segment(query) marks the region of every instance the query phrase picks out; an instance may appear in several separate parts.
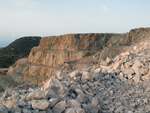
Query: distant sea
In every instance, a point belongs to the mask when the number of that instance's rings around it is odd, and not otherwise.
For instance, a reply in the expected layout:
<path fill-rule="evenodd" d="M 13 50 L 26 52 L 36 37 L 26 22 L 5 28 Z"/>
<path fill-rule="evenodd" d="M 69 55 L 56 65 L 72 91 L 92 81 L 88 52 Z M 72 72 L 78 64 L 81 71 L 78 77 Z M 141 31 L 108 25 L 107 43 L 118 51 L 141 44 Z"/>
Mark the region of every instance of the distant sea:
<path fill-rule="evenodd" d="M 0 47 L 1 50 L 3 47 Z"/>

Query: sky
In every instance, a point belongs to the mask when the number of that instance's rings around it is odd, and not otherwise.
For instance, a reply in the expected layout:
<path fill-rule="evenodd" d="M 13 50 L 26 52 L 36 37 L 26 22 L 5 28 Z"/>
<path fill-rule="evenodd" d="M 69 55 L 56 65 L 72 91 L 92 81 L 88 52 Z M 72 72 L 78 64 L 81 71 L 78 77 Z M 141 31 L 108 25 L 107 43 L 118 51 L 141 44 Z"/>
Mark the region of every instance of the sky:
<path fill-rule="evenodd" d="M 12 42 L 17 39 L 24 36 L 39 36 L 43 37 L 46 36 L 59 35 L 75 33 L 124 33 L 128 32 L 132 29 L 142 27 L 150 27 L 150 12 L 149 14 L 150 9 L 149 4 L 150 6 L 150 0 L 0 0 L 0 47 L 4 47 Z"/>

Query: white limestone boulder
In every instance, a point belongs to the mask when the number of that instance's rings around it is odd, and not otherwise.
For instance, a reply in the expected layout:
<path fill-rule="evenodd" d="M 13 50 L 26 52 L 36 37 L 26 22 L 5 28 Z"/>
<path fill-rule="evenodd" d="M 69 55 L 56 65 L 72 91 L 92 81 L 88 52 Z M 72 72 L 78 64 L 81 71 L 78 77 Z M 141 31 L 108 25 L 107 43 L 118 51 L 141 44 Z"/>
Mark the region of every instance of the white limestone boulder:
<path fill-rule="evenodd" d="M 45 98 L 45 91 L 42 91 L 38 89 L 28 94 L 28 96 L 26 98 L 27 101 L 36 99 L 39 100 Z"/>
<path fill-rule="evenodd" d="M 80 73 L 78 70 L 76 70 L 72 72 L 71 71 L 70 75 L 72 78 L 77 76 L 81 74 Z"/>
<path fill-rule="evenodd" d="M 0 105 L 0 113 L 8 113 L 9 109 L 9 107 L 8 109 L 5 105 L 1 104 Z"/>
<path fill-rule="evenodd" d="M 46 110 L 49 106 L 50 104 L 48 100 L 32 100 L 32 107 L 33 109 Z"/>
<path fill-rule="evenodd" d="M 65 109 L 66 102 L 64 101 L 62 101 L 58 103 L 52 108 L 52 112 L 55 113 L 62 113 Z"/>
<path fill-rule="evenodd" d="M 68 88 L 61 83 L 56 77 L 52 77 L 51 79 L 44 84 L 44 90 L 46 91 L 51 89 L 54 93 L 62 97 L 65 97 L 68 93 Z"/>

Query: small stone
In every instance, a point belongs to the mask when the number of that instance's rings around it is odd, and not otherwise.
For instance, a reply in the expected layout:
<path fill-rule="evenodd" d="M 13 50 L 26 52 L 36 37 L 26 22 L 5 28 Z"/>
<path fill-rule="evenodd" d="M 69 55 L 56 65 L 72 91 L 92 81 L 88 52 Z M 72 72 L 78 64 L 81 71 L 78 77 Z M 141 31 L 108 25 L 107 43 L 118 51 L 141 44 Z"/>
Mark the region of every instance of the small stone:
<path fill-rule="evenodd" d="M 46 111 L 46 113 L 53 113 L 51 109 L 49 107 Z"/>
<path fill-rule="evenodd" d="M 22 109 L 22 113 L 33 113 L 27 109 Z"/>
<path fill-rule="evenodd" d="M 56 98 L 51 98 L 49 101 L 50 105 L 48 106 L 51 108 L 57 104 L 58 103 L 58 99 Z"/>
<path fill-rule="evenodd" d="M 77 70 L 76 70 L 72 72 L 71 71 L 70 75 L 72 78 L 80 75 L 80 72 Z"/>
<path fill-rule="evenodd" d="M 146 105 L 145 108 L 145 112 L 148 113 L 150 112 L 150 105 Z"/>
<path fill-rule="evenodd" d="M 130 52 L 125 52 L 125 54 L 123 55 L 129 56 L 130 54 Z"/>
<path fill-rule="evenodd" d="M 100 65 L 105 66 L 109 65 L 108 64 L 108 62 L 106 61 L 102 61 L 101 60 Z"/>
<path fill-rule="evenodd" d="M 1 104 L 0 105 L 0 113 L 8 113 L 9 109 L 9 107 L 8 109 L 5 105 Z"/>
<path fill-rule="evenodd" d="M 102 70 L 102 68 L 98 68 L 94 71 L 95 73 L 96 74 L 100 74 Z"/>
<path fill-rule="evenodd" d="M 76 87 L 75 92 L 77 95 L 82 94 L 83 94 L 82 90 L 78 88 L 77 89 Z"/>
<path fill-rule="evenodd" d="M 134 113 L 132 111 L 128 111 L 128 113 Z"/>
<path fill-rule="evenodd" d="M 83 72 L 82 75 L 82 79 L 88 80 L 92 79 L 90 77 L 90 73 L 88 72 Z"/>
<path fill-rule="evenodd" d="M 140 45 L 143 45 L 144 43 L 145 42 L 141 42 Z"/>
<path fill-rule="evenodd" d="M 75 108 L 76 112 L 77 113 L 85 113 L 84 109 L 79 108 Z"/>
<path fill-rule="evenodd" d="M 61 83 L 57 78 L 53 77 L 51 79 L 44 84 L 44 90 L 47 91 L 45 90 L 50 90 L 50 89 L 56 94 L 62 97 L 65 97 L 68 93 L 68 88 Z"/>
<path fill-rule="evenodd" d="M 71 95 L 71 97 L 75 98 L 76 97 L 75 93 L 72 92 Z"/>
<path fill-rule="evenodd" d="M 140 81 L 140 77 L 136 75 L 132 78 L 134 81 L 135 82 L 139 82 Z"/>
<path fill-rule="evenodd" d="M 49 106 L 50 105 L 49 101 L 45 100 L 33 100 L 32 103 L 32 108 L 35 109 L 46 110 Z"/>
<path fill-rule="evenodd" d="M 28 94 L 28 96 L 26 98 L 27 101 L 36 99 L 39 100 L 45 98 L 45 92 L 38 89 Z"/>
<path fill-rule="evenodd" d="M 114 108 L 110 108 L 109 111 L 112 112 L 114 111 Z"/>
<path fill-rule="evenodd" d="M 19 107 L 22 107 L 27 105 L 27 103 L 23 101 L 17 103 Z"/>
<path fill-rule="evenodd" d="M 139 60 L 135 60 L 134 64 L 132 64 L 138 67 L 141 67 L 141 62 Z"/>
<path fill-rule="evenodd" d="M 119 75 L 121 79 L 122 78 L 124 77 L 122 71 Z"/>
<path fill-rule="evenodd" d="M 127 74 L 125 75 L 132 74 L 130 75 L 134 74 L 134 70 L 131 68 L 125 68 L 122 70 L 123 74 Z"/>
<path fill-rule="evenodd" d="M 116 113 L 123 113 L 122 109 L 118 108 L 113 112 Z"/>
<path fill-rule="evenodd" d="M 21 113 L 21 107 L 20 109 L 17 105 L 13 105 L 10 109 L 11 113 Z"/>
<path fill-rule="evenodd" d="M 112 61 L 108 56 L 106 59 L 106 62 L 111 63 Z"/>
<path fill-rule="evenodd" d="M 52 108 L 53 113 L 62 113 L 65 109 L 66 102 L 64 101 L 62 101 L 58 103 Z"/>
<path fill-rule="evenodd" d="M 67 100 L 66 102 L 66 106 L 68 106 L 72 108 L 78 108 L 79 107 L 80 109 L 81 105 L 77 100 L 72 100 L 74 99 L 70 100 Z"/>
<path fill-rule="evenodd" d="M 67 76 L 65 72 L 60 71 L 56 71 L 56 76 L 58 80 L 66 80 L 67 78 Z"/>
<path fill-rule="evenodd" d="M 146 67 L 142 67 L 141 69 L 140 67 L 140 72 L 142 75 L 146 75 L 148 71 L 148 68 Z"/>
<path fill-rule="evenodd" d="M 150 75 L 149 74 L 145 74 L 147 75 L 140 77 L 143 79 L 141 80 L 148 81 L 149 81 L 150 77 Z"/>
<path fill-rule="evenodd" d="M 137 48 L 135 45 L 133 49 L 136 50 Z"/>
<path fill-rule="evenodd" d="M 121 67 L 121 61 L 117 62 L 113 65 L 113 66 L 112 70 L 120 69 Z"/>
<path fill-rule="evenodd" d="M 136 105 L 137 104 L 133 103 L 129 105 L 133 108 L 137 107 L 136 106 Z"/>
<path fill-rule="evenodd" d="M 138 65 L 139 61 L 136 61 L 132 67 L 131 67 L 134 71 L 136 74 L 136 76 L 141 76 L 140 70 L 139 67 L 139 63 Z"/>
<path fill-rule="evenodd" d="M 85 109 L 86 113 L 98 113 L 100 111 L 98 109 L 91 104 L 89 104 L 85 107 L 87 108 L 82 107 Z"/>
<path fill-rule="evenodd" d="M 34 109 L 36 110 L 32 110 L 32 113 L 39 113 L 39 109 Z"/>
<path fill-rule="evenodd" d="M 85 102 L 89 101 L 87 96 L 85 94 L 81 93 L 77 96 L 76 100 L 81 103 L 84 102 Z"/>
<path fill-rule="evenodd" d="M 69 108 L 65 110 L 65 113 L 76 113 L 75 109 L 73 108 Z"/>
<path fill-rule="evenodd" d="M 31 92 L 35 90 L 33 88 L 28 88 L 30 89 L 27 91 Z"/>
<path fill-rule="evenodd" d="M 129 74 L 127 75 L 128 79 L 132 79 L 133 78 L 132 74 Z"/>
<path fill-rule="evenodd" d="M 91 102 L 93 106 L 97 106 L 99 102 L 98 103 L 98 98 L 94 97 L 93 99 L 92 97 L 92 102 Z"/>
<path fill-rule="evenodd" d="M 102 72 L 104 75 L 108 74 L 108 73 L 107 69 L 104 68 L 103 67 Z"/>

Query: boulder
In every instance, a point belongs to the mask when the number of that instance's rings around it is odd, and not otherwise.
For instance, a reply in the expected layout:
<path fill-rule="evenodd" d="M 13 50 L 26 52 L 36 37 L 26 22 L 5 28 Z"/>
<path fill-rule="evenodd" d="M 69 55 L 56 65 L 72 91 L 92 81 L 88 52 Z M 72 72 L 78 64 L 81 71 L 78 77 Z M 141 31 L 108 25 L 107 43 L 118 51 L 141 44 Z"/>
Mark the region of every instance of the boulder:
<path fill-rule="evenodd" d="M 49 107 L 51 108 L 57 104 L 58 103 L 58 99 L 56 98 L 52 98 L 49 100 L 50 106 Z"/>
<path fill-rule="evenodd" d="M 66 102 L 64 101 L 62 101 L 58 103 L 52 108 L 52 112 L 55 113 L 62 113 L 65 109 Z"/>
<path fill-rule="evenodd" d="M 46 111 L 46 113 L 53 113 L 51 109 L 49 107 Z"/>
<path fill-rule="evenodd" d="M 100 74 L 102 70 L 102 68 L 98 68 L 97 69 L 96 68 L 94 72 L 96 73 L 94 74 Z"/>
<path fill-rule="evenodd" d="M 122 71 L 122 73 L 127 75 L 130 74 L 132 74 L 130 75 L 134 74 L 134 70 L 131 68 L 124 68 Z"/>
<path fill-rule="evenodd" d="M 91 104 L 86 104 L 88 105 L 85 104 L 83 105 L 82 105 L 84 110 L 85 110 L 86 113 L 96 113 L 100 112 L 100 109 L 99 109 L 95 107 Z"/>
<path fill-rule="evenodd" d="M 46 110 L 49 106 L 50 104 L 48 100 L 32 100 L 32 107 L 33 109 Z"/>
<path fill-rule="evenodd" d="M 148 71 L 148 68 L 146 67 L 141 67 L 140 70 L 140 74 L 142 75 L 146 75 Z"/>
<path fill-rule="evenodd" d="M 92 102 L 90 103 L 94 106 L 97 106 L 99 102 L 98 103 L 98 98 L 94 97 L 93 99 L 92 97 Z"/>
<path fill-rule="evenodd" d="M 81 103 L 84 103 L 89 101 L 88 97 L 86 97 L 88 96 L 82 93 L 80 93 L 76 98 L 77 101 Z"/>
<path fill-rule="evenodd" d="M 32 113 L 30 110 L 26 109 L 22 109 L 22 113 Z"/>
<path fill-rule="evenodd" d="M 21 108 L 18 107 L 18 106 L 14 104 L 10 109 L 10 112 L 13 113 L 21 113 Z"/>
<path fill-rule="evenodd" d="M 141 66 L 141 62 L 137 60 L 136 60 L 132 67 L 131 67 L 134 71 L 136 74 L 136 76 L 141 76 L 140 69 L 139 67 Z"/>
<path fill-rule="evenodd" d="M 19 107 L 23 107 L 27 105 L 27 103 L 23 101 L 17 103 Z"/>
<path fill-rule="evenodd" d="M 76 113 L 76 110 L 73 108 L 69 108 L 65 110 L 65 113 Z"/>
<path fill-rule="evenodd" d="M 44 89 L 45 91 L 50 89 L 56 94 L 62 97 L 65 97 L 68 93 L 68 88 L 61 83 L 56 77 L 52 77 L 51 79 L 44 84 Z"/>
<path fill-rule="evenodd" d="M 93 78 L 92 77 L 89 72 L 84 72 L 83 71 L 82 76 L 83 81 L 85 78 L 85 80 L 89 80 Z"/>
<path fill-rule="evenodd" d="M 84 109 L 79 108 L 75 108 L 76 112 L 77 113 L 85 113 Z"/>
<path fill-rule="evenodd" d="M 115 62 L 113 65 L 112 71 L 113 70 L 120 69 L 121 67 L 122 61 L 117 61 L 119 62 Z"/>
<path fill-rule="evenodd" d="M 146 105 L 145 108 L 145 112 L 148 113 L 150 112 L 150 105 Z"/>
<path fill-rule="evenodd" d="M 5 105 L 1 104 L 0 105 L 0 113 L 8 113 L 9 109 L 9 107 L 8 109 Z"/>
<path fill-rule="evenodd" d="M 39 100 L 45 98 L 45 91 L 42 91 L 38 89 L 28 94 L 28 96 L 26 98 L 27 101 L 36 99 Z"/>
<path fill-rule="evenodd" d="M 56 75 L 57 79 L 62 81 L 63 80 L 67 80 L 67 74 L 64 72 L 60 71 L 56 71 Z"/>
<path fill-rule="evenodd" d="M 72 100 L 74 99 L 70 100 L 67 100 L 66 102 L 66 106 L 70 107 L 71 108 L 81 108 L 81 104 L 76 100 Z"/>
<path fill-rule="evenodd" d="M 140 76 L 136 75 L 133 77 L 134 82 L 139 82 L 140 80 Z"/>
<path fill-rule="evenodd" d="M 71 71 L 70 75 L 72 78 L 77 76 L 81 74 L 80 73 L 78 70 L 76 70 L 72 72 Z"/>

